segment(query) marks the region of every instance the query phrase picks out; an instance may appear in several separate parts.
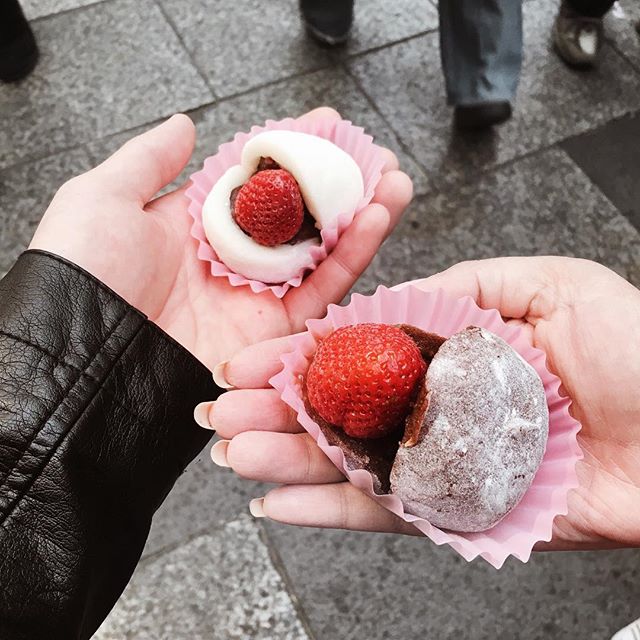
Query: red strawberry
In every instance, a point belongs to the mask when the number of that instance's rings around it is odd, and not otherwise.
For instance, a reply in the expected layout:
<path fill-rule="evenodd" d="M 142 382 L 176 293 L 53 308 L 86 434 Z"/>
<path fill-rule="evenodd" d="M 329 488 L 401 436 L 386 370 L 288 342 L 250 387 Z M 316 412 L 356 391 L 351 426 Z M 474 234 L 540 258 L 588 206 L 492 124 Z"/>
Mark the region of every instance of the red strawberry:
<path fill-rule="evenodd" d="M 359 324 L 338 329 L 320 342 L 306 376 L 306 387 L 309 402 L 315 411 L 327 422 L 343 428 L 348 435 L 360 438 L 380 438 L 400 425 L 410 410 L 417 384 L 426 372 L 426 365 L 415 343 L 400 328 L 382 324 Z"/>
<path fill-rule="evenodd" d="M 301 227 L 304 215 L 303 199 L 296 181 L 290 173 L 281 169 L 262 170 L 253 175 L 240 189 L 235 200 L 234 217 L 238 225 L 259 244 L 273 246 L 287 242 L 297 234 Z"/>

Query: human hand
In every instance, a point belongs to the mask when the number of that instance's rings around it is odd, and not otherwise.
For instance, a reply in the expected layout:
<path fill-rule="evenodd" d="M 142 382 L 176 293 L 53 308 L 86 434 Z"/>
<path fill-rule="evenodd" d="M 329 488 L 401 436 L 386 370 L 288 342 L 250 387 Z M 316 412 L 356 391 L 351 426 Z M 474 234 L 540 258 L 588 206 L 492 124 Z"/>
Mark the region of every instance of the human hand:
<path fill-rule="evenodd" d="M 578 464 L 579 487 L 569 494 L 569 515 L 555 518 L 552 542 L 538 544 L 537 549 L 582 549 L 640 545 L 640 397 L 636 390 L 640 376 L 640 319 L 640 291 L 605 267 L 589 261 L 556 257 L 508 258 L 462 263 L 432 277 L 410 283 L 425 290 L 443 289 L 453 297 L 471 296 L 482 308 L 497 308 L 508 323 L 520 326 L 531 345 L 546 351 L 548 367 L 563 380 L 561 392 L 572 398 L 571 414 L 583 424 L 578 439 L 586 458 Z M 287 337 L 248 347 L 229 362 L 225 370 L 227 381 L 237 388 L 221 396 L 215 403 L 198 407 L 198 421 L 211 424 L 224 439 L 213 446 L 212 457 L 219 464 L 230 466 L 243 477 L 282 484 L 251 505 L 252 513 L 279 521 L 299 525 L 417 534 L 416 530 L 348 483 L 296 421 L 293 412 L 266 383 L 281 367 L 279 356 L 289 350 Z"/>
<path fill-rule="evenodd" d="M 131 140 L 98 167 L 71 180 L 61 187 L 48 208 L 29 247 L 44 250 L 64 257 L 87 270 L 141 311 L 211 368 L 251 343 L 301 330 L 306 319 L 323 314 L 327 304 L 341 299 L 374 256 L 379 246 L 394 227 L 412 195 L 411 180 L 397 169 L 398 163 L 393 153 L 385 148 L 386 163 L 372 203 L 356 217 L 328 258 L 297 287 L 278 300 L 269 290 L 257 295 L 248 287 L 232 287 L 225 278 L 212 278 L 208 265 L 196 257 L 196 242 L 190 235 L 191 219 L 187 212 L 186 185 L 166 195 L 154 199 L 155 194 L 179 175 L 191 157 L 195 140 L 195 126 L 187 116 L 177 115 L 161 125 Z M 340 117 L 333 109 L 319 108 L 301 117 L 310 120 Z"/>

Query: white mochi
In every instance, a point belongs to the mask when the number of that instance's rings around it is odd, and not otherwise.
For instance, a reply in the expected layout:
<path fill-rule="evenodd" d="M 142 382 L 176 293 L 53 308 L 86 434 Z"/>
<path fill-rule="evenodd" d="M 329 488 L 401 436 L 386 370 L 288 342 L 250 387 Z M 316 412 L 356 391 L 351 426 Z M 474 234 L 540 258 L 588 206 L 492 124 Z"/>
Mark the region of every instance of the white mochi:
<path fill-rule="evenodd" d="M 316 227 L 321 229 L 335 222 L 339 214 L 354 210 L 363 197 L 364 187 L 360 169 L 351 156 L 329 141 L 312 135 L 289 131 L 266 131 L 252 138 L 244 146 L 240 164 L 230 167 L 212 188 L 203 206 L 203 224 L 207 238 L 219 257 L 230 269 L 248 278 L 270 283 L 286 282 L 314 264 L 309 249 L 320 244 L 317 239 L 309 239 L 296 244 L 283 244 L 271 247 L 258 244 L 240 228 L 233 218 L 230 202 L 231 191 L 241 186 L 255 173 L 261 157 L 270 157 L 292 174 L 298 184 L 307 208 L 316 221 Z"/>

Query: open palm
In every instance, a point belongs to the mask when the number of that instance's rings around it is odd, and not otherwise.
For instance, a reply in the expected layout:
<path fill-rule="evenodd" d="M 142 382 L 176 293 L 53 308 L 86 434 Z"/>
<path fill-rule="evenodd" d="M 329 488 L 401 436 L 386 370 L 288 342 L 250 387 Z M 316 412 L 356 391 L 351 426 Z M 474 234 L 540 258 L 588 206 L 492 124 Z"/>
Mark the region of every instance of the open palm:
<path fill-rule="evenodd" d="M 85 268 L 143 312 L 211 368 L 248 344 L 300 330 L 307 318 L 322 314 L 328 303 L 340 300 L 369 262 L 411 198 L 411 182 L 406 175 L 398 171 L 395 156 L 386 149 L 387 162 L 372 204 L 365 209 L 343 235 L 334 251 L 298 288 L 290 290 L 281 301 L 269 291 L 257 295 L 248 287 L 232 287 L 226 279 L 211 277 L 208 264 L 196 258 L 196 244 L 189 234 L 190 218 L 187 214 L 186 186 L 156 199 L 152 199 L 157 192 L 179 175 L 191 156 L 195 135 L 193 124 L 186 116 L 175 116 L 164 124 L 132 140 L 97 168 L 66 183 L 55 196 L 36 233 L 30 247 L 54 252 Z M 338 119 L 339 115 L 331 109 L 321 108 L 307 114 L 303 118 Z"/>
<path fill-rule="evenodd" d="M 636 392 L 640 377 L 640 362 L 635 356 L 640 350 L 640 292 L 621 277 L 597 263 L 569 258 L 545 257 L 541 258 L 506 258 L 462 264 L 417 285 L 426 288 L 444 287 L 452 295 L 471 295 L 484 307 L 498 309 L 505 319 L 522 326 L 532 344 L 546 352 L 549 368 L 562 379 L 564 392 L 572 399 L 571 414 L 583 424 L 578 439 L 585 457 L 578 465 L 579 488 L 569 494 L 569 515 L 555 519 L 553 541 L 539 547 L 556 549 L 597 548 L 640 544 L 640 398 Z"/>
<path fill-rule="evenodd" d="M 640 370 L 640 291 L 600 264 L 568 258 L 546 257 L 542 258 L 508 258 L 462 263 L 431 278 L 411 283 L 426 290 L 443 289 L 453 297 L 472 296 L 481 307 L 498 309 L 507 322 L 519 325 L 533 345 L 547 352 L 549 368 L 563 380 L 562 391 L 572 398 L 571 412 L 583 425 L 578 439 L 586 457 L 578 465 L 579 488 L 569 493 L 569 515 L 555 518 L 553 540 L 537 548 L 572 549 L 640 545 L 640 397 L 637 392 Z M 216 443 L 211 454 L 215 462 L 229 466 L 245 477 L 283 484 L 252 505 L 252 513 L 292 524 L 412 533 L 417 531 L 344 481 L 339 472 L 295 422 L 293 414 L 268 386 L 268 381 L 278 368 L 276 356 L 290 349 L 285 338 L 245 349 L 227 365 L 228 378 L 238 389 L 229 392 L 208 408 L 208 420 L 225 440 Z M 260 367 L 247 367 L 248 360 L 259 351 L 271 355 Z"/>

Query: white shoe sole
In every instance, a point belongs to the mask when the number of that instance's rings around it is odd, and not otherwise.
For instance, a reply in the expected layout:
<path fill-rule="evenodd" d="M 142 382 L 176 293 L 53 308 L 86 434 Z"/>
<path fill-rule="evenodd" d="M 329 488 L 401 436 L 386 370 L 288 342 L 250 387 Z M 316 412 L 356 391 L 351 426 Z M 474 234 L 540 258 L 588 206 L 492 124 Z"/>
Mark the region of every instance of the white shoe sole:
<path fill-rule="evenodd" d="M 617 632 L 612 636 L 611 640 L 640 640 L 640 618 Z"/>

